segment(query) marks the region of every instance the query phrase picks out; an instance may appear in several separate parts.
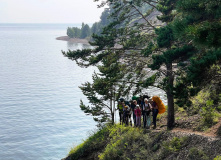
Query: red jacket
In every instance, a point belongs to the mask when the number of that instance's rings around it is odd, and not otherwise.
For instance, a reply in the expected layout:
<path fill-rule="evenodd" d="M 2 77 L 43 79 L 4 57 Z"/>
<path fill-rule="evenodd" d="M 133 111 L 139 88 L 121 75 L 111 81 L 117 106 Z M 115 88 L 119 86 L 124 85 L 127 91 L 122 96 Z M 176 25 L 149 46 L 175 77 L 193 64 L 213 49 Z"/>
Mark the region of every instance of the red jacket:
<path fill-rule="evenodd" d="M 135 108 L 135 114 L 137 117 L 141 117 L 141 109 L 137 108 L 136 110 Z"/>

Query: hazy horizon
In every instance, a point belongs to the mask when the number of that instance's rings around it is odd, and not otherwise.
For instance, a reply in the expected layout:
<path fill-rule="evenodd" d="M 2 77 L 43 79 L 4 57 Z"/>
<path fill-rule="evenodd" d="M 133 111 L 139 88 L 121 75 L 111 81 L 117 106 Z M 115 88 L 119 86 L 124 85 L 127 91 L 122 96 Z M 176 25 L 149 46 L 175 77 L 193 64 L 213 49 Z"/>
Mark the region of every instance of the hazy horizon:
<path fill-rule="evenodd" d="M 83 22 L 86 23 L 91 24 L 100 20 L 100 16 L 104 8 L 97 8 L 98 3 L 93 2 L 93 0 L 37 0 L 0 0 L 0 24 L 12 23 L 19 24 L 25 23 L 32 24 L 78 24 Z"/>
<path fill-rule="evenodd" d="M 34 23 L 25 22 L 23 23 L 17 22 L 19 23 L 14 22 L 16 23 L 12 22 L 13 23 L 9 22 L 5 22 L 7 23 L 1 22 L 0 23 L 1 24 L 78 24 L 82 24 L 82 22 L 76 23 L 64 23 L 66 22 L 62 23 L 64 22 L 59 23 L 55 23 L 51 22 L 53 23 L 47 22 L 43 23 L 39 22 L 39 23 L 38 22 Z M 86 24 L 93 24 L 93 21 L 92 23 L 88 23 L 84 22 Z"/>

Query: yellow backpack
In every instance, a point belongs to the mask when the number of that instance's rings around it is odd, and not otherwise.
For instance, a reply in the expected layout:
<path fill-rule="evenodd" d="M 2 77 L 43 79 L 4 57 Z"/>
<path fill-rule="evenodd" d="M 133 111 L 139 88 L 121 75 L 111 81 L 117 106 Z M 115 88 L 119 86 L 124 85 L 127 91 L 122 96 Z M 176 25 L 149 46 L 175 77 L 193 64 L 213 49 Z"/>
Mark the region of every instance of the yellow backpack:
<path fill-rule="evenodd" d="M 160 98 L 161 97 L 155 96 L 153 96 L 152 99 L 157 105 L 158 106 L 158 110 L 159 112 L 157 113 L 161 114 L 165 112 L 166 110 L 165 106 Z"/>

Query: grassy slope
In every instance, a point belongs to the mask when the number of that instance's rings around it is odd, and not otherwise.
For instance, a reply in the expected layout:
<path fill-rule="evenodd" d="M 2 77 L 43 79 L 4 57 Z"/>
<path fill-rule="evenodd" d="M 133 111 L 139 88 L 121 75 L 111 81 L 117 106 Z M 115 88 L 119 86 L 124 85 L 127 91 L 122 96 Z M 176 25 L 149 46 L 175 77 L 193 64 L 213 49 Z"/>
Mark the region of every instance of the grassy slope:
<path fill-rule="evenodd" d="M 120 125 L 109 126 L 102 129 L 92 135 L 81 144 L 77 146 L 70 151 L 69 156 L 65 160 L 97 159 L 106 160 L 128 160 L 137 159 L 135 160 L 143 159 L 164 160 L 178 159 L 206 160 L 208 159 L 221 160 L 221 113 L 220 115 L 221 107 L 221 95 L 220 95 L 220 100 L 217 106 L 209 105 L 210 100 L 209 93 L 213 91 L 206 90 L 199 93 L 193 100 L 193 106 L 188 110 L 184 110 L 183 108 L 175 107 L 176 119 L 176 124 L 174 130 L 170 131 L 166 130 L 167 115 L 166 111 L 163 115 L 158 115 L 158 120 L 157 122 L 158 130 L 148 130 L 122 126 Z"/>
<path fill-rule="evenodd" d="M 97 132 L 92 135 L 85 141 L 71 150 L 69 156 L 65 160 L 93 159 L 110 160 L 128 160 L 137 159 L 135 160 L 144 159 L 163 159 L 161 160 L 168 159 L 195 159 L 193 160 L 213 159 L 218 156 L 221 156 L 221 140 L 218 138 L 211 138 L 203 136 L 192 134 L 184 134 L 172 132 L 164 131 L 158 131 L 154 130 L 150 131 L 131 127 L 127 127 L 119 125 L 112 126 L 106 127 Z"/>

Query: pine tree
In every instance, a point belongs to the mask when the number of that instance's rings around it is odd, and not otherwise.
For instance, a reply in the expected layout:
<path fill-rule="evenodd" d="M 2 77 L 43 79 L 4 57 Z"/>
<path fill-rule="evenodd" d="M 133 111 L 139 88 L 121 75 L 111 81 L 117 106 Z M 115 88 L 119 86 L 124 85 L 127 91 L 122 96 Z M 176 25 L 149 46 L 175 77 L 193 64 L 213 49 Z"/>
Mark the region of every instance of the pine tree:
<path fill-rule="evenodd" d="M 81 34 L 80 38 L 84 38 L 83 39 L 90 36 L 90 28 L 88 24 L 84 25 L 82 25 L 83 27 L 81 30 Z"/>
<path fill-rule="evenodd" d="M 178 103 L 182 105 L 186 104 L 187 106 L 191 106 L 190 98 L 195 95 L 203 88 L 209 84 L 216 83 L 220 83 L 220 75 L 217 69 L 214 70 L 214 68 L 220 67 L 221 55 L 221 36 L 220 38 L 221 30 L 221 25 L 220 21 L 221 15 L 221 9 L 220 0 L 208 1 L 210 0 L 184 0 L 186 1 L 179 0 L 177 4 L 177 9 L 179 13 L 175 21 L 174 26 L 174 31 L 177 38 L 182 39 L 189 43 L 193 45 L 198 49 L 198 53 L 192 58 L 190 62 L 187 66 L 185 72 L 182 77 L 178 81 L 176 87 L 176 95 L 179 100 Z"/>
<path fill-rule="evenodd" d="M 134 21 L 130 23 L 133 19 L 139 17 L 138 20 L 142 20 L 143 14 L 137 9 L 143 5 L 138 2 L 133 4 L 126 2 L 121 4 L 119 1 L 115 1 L 115 4 L 111 4 L 111 7 L 115 9 L 111 16 L 113 20 L 108 26 L 104 27 L 102 33 L 99 35 L 93 35 L 93 42 L 89 42 L 94 46 L 97 46 L 93 49 L 86 49 L 74 51 L 63 52 L 64 56 L 76 61 L 79 66 L 86 67 L 93 65 L 97 65 L 109 56 L 109 52 L 106 50 L 116 53 L 116 57 L 118 58 L 118 61 L 124 61 L 123 65 L 124 64 L 128 66 L 124 70 L 124 77 L 119 80 L 118 87 L 117 95 L 124 95 L 129 94 L 129 91 L 135 86 L 136 88 L 134 94 L 140 91 L 141 85 L 146 87 L 153 84 L 156 78 L 156 74 L 150 77 L 143 78 L 146 73 L 141 73 L 145 65 L 147 68 L 147 57 L 140 54 L 141 49 L 142 51 L 143 45 L 141 44 L 147 43 L 148 40 L 152 39 L 152 37 L 148 36 L 154 29 L 154 22 L 150 22 L 145 18 L 145 24 L 139 24 Z M 93 97 L 89 95 L 96 91 L 92 84 L 85 84 L 82 91 L 86 90 L 90 90 L 90 93 L 86 92 L 88 97 Z M 91 111 L 90 112 L 96 115 L 92 110 L 94 108 L 87 108 L 81 102 L 81 108 L 87 112 Z M 97 120 L 101 122 L 105 119 L 106 115 L 104 113 L 104 118 Z M 97 113 L 99 113 L 105 107 L 102 108 L 98 108 Z M 112 79 L 116 79 L 117 75 L 112 74 Z M 92 104 L 96 104 L 92 100 Z M 107 78 L 107 75 L 103 76 Z M 111 87 L 107 88 L 110 90 Z M 133 27 L 130 26 L 133 24 Z M 99 84 L 102 86 L 102 83 Z M 96 107 L 94 111 L 96 111 Z M 149 14 L 150 12 L 146 13 Z M 136 12 L 136 14 L 133 13 Z M 111 66 L 113 65 L 109 64 Z"/>
<path fill-rule="evenodd" d="M 162 86 L 165 91 L 166 91 L 168 103 L 168 110 L 167 125 L 168 129 L 174 128 L 173 127 L 175 122 L 174 107 L 174 80 L 175 76 L 179 76 L 177 74 L 179 71 L 179 67 L 177 71 L 174 70 L 173 65 L 174 63 L 178 64 L 181 63 L 185 60 L 189 59 L 195 52 L 195 50 L 193 46 L 182 43 L 178 44 L 173 35 L 173 30 L 172 32 L 171 24 L 168 24 L 168 25 L 159 29 L 156 29 L 156 34 L 158 35 L 157 40 L 157 46 L 163 50 L 161 54 L 157 53 L 152 56 L 153 60 L 153 62 L 149 67 L 156 70 L 165 70 L 164 73 L 164 77 L 162 82 Z M 160 69 L 160 68 L 165 66 L 165 69 Z"/>
<path fill-rule="evenodd" d="M 196 46 L 206 48 L 219 48 L 221 45 L 221 37 L 219 36 L 221 33 L 221 25 L 220 21 L 221 15 L 221 1 L 219 0 L 215 0 L 211 1 L 207 0 L 184 0 L 186 1 L 179 0 L 178 2 L 177 9 L 181 14 L 178 18 L 177 20 L 176 31 L 181 35 L 180 38 L 184 37 L 192 41 Z"/>
<path fill-rule="evenodd" d="M 87 82 L 81 85 L 80 88 L 89 101 L 89 102 L 91 106 L 86 106 L 81 100 L 80 108 L 87 114 L 89 114 L 93 116 L 95 121 L 99 122 L 99 124 L 110 121 L 114 124 L 114 118 L 115 108 L 114 104 L 117 98 L 118 99 L 120 95 L 115 94 L 115 91 L 116 92 L 120 93 L 116 90 L 118 87 L 118 82 L 123 78 L 123 74 L 124 66 L 119 64 L 118 59 L 118 54 L 109 52 L 107 57 L 106 55 L 106 57 L 102 59 L 101 63 L 98 67 L 99 71 L 99 73 L 94 73 L 93 76 L 93 83 L 91 83 Z"/>
<path fill-rule="evenodd" d="M 74 32 L 73 28 L 68 27 L 67 31 L 67 35 L 71 38 L 74 38 L 75 34 L 75 30 Z"/>
<path fill-rule="evenodd" d="M 167 95 L 168 104 L 168 108 L 167 125 L 168 129 L 174 128 L 173 127 L 175 122 L 174 103 L 174 82 L 175 76 L 178 77 L 179 70 L 180 66 L 175 72 L 173 65 L 174 64 L 179 64 L 188 59 L 195 53 L 195 48 L 190 45 L 188 45 L 184 42 L 182 40 L 178 41 L 174 36 L 173 25 L 173 21 L 176 14 L 176 8 L 175 8 L 177 0 L 160 0 L 157 6 L 157 9 L 163 14 L 159 16 L 158 15 L 158 19 L 168 24 L 160 28 L 155 28 L 155 32 L 157 36 L 156 41 L 156 48 L 161 51 L 155 52 L 153 52 L 152 59 L 153 57 L 153 62 L 149 67 L 156 70 L 161 71 L 159 70 L 163 71 L 164 77 L 161 82 L 162 86 L 165 91 Z"/>
<path fill-rule="evenodd" d="M 111 15 L 113 21 L 108 26 L 104 27 L 101 35 L 93 35 L 94 41 L 90 44 L 98 47 L 94 49 L 89 49 L 65 52 L 64 55 L 77 62 L 81 66 L 90 66 L 98 63 L 103 59 L 108 56 L 106 50 L 118 51 L 119 56 L 127 66 L 128 70 L 126 70 L 127 73 L 123 83 L 127 86 L 124 91 L 128 91 L 135 86 L 135 93 L 139 92 L 142 87 L 147 87 L 154 84 L 155 81 L 159 81 L 162 86 L 157 85 L 166 91 L 168 100 L 168 129 L 172 128 L 174 124 L 174 99 L 173 95 L 174 83 L 174 76 L 173 63 L 177 63 L 182 62 L 190 57 L 194 54 L 194 49 L 191 45 L 187 45 L 181 41 L 176 42 L 171 24 L 174 17 L 175 1 L 159 1 L 159 6 L 157 6 L 155 2 L 138 0 L 132 1 L 122 1 L 113 0 L 105 2 L 109 3 L 114 10 Z M 147 17 L 152 14 L 149 10 L 146 13 L 140 12 L 143 5 L 148 5 L 153 7 L 152 11 L 156 12 L 157 7 L 164 14 L 158 17 L 168 25 L 156 23 L 156 20 L 151 20 Z M 145 70 L 149 67 L 157 71 L 157 74 L 154 74 L 147 77 L 147 71 Z M 160 68 L 165 66 L 166 70 Z"/>

